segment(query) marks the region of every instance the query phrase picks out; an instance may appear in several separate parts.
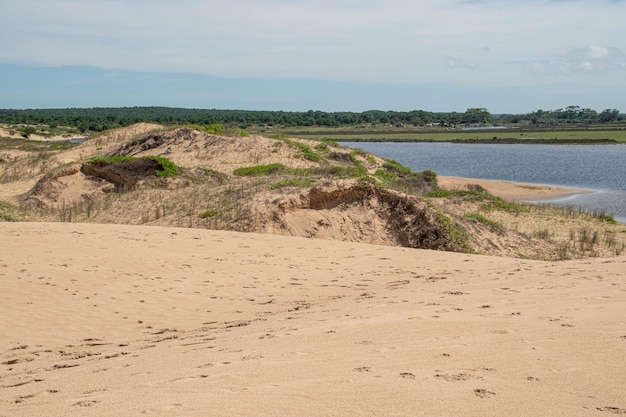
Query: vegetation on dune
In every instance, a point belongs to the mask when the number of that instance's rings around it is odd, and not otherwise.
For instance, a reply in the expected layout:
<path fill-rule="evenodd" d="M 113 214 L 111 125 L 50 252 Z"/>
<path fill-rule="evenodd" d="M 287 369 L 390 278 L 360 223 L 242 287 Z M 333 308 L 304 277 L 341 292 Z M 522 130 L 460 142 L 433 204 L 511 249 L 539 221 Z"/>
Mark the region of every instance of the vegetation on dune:
<path fill-rule="evenodd" d="M 285 187 L 311 187 L 315 185 L 313 181 L 309 179 L 293 178 L 282 180 L 271 184 L 269 189 L 275 189 Z"/>
<path fill-rule="evenodd" d="M 489 226 L 493 229 L 498 231 L 502 231 L 503 229 L 502 225 L 499 222 L 487 219 L 485 216 L 479 213 L 468 213 L 463 216 L 465 219 L 469 219 Z"/>
<path fill-rule="evenodd" d="M 265 176 L 275 174 L 286 171 L 287 167 L 280 163 L 274 163 L 266 165 L 261 165 L 246 167 L 238 168 L 233 171 L 233 174 L 237 176 Z"/>
<path fill-rule="evenodd" d="M 79 145 L 79 143 L 62 140 L 63 141 L 44 141 L 28 139 L 10 138 L 0 137 L 0 150 L 17 150 L 29 152 L 59 151 L 73 148 Z"/>
<path fill-rule="evenodd" d="M 86 161 L 86 164 L 91 164 L 103 166 L 109 166 L 111 165 L 116 166 L 121 165 L 125 166 L 132 171 L 133 169 L 138 170 L 143 166 L 146 166 L 141 164 L 141 160 L 148 160 L 156 162 L 155 175 L 161 177 L 175 177 L 178 173 L 178 167 L 171 161 L 165 157 L 157 156 L 146 156 L 139 158 L 128 156 L 117 156 L 109 157 L 95 156 Z"/>
<path fill-rule="evenodd" d="M 566 214 L 555 208 L 539 208 L 506 202 L 479 186 L 470 186 L 467 190 L 444 191 L 439 189 L 437 174 L 431 171 L 415 172 L 395 161 L 375 157 L 363 151 L 343 148 L 331 142 L 312 142 L 278 134 L 272 139 L 259 138 L 244 140 L 223 136 L 218 132 L 227 132 L 227 126 L 216 125 L 195 127 L 212 137 L 187 128 L 151 131 L 140 137 L 133 133 L 123 139 L 103 135 L 84 144 L 79 155 L 73 151 L 73 163 L 58 152 L 32 152 L 0 163 L 0 182 L 40 179 L 31 190 L 16 197 L 15 205 L 0 205 L 0 221 L 28 220 L 87 221 L 167 225 L 261 232 L 269 225 L 273 232 L 288 229 L 295 219 L 314 219 L 310 226 L 296 225 L 296 229 L 310 237 L 334 233 L 341 239 L 369 239 L 365 233 L 388 233 L 385 242 L 412 247 L 510 255 L 513 249 L 505 248 L 512 236 L 518 238 L 515 256 L 543 259 L 560 259 L 623 252 L 624 242 L 609 216 L 586 217 L 582 214 Z M 547 222 L 530 229 L 523 223 L 525 216 L 542 217 L 542 213 L 539 209 L 567 223 L 572 219 L 571 236 L 563 236 Z M 123 155 L 145 154 L 149 151 L 191 164 L 182 170 L 169 159 L 158 156 L 136 157 Z M 77 182 L 87 187 L 79 198 L 63 191 Z M 81 172 L 92 177 L 93 181 L 74 181 Z M 293 210 L 316 210 L 311 213 L 287 215 Z M 334 216 L 330 224 L 319 217 Z M 238 169 L 229 168 L 234 160 L 238 161 Z M 88 157 L 95 154 L 118 155 Z M 240 166 L 249 160 L 251 166 Z"/>
<path fill-rule="evenodd" d="M 513 212 L 525 212 L 529 211 L 529 206 L 505 201 L 501 198 L 489 193 L 483 188 L 479 186 L 471 190 L 437 190 L 427 193 L 427 197 L 434 198 L 445 198 L 453 202 L 460 202 L 483 203 L 482 208 L 487 211 L 492 210 L 499 210 Z"/>

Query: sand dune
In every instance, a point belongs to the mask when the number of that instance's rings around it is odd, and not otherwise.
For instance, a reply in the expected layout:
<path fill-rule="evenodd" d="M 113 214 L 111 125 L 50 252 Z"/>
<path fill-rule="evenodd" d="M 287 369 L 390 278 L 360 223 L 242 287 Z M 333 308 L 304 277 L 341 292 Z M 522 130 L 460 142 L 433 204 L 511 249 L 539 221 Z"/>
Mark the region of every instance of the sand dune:
<path fill-rule="evenodd" d="M 191 229 L 90 224 L 0 223 L 0 318 L 0 416 L 114 416 L 129 415 L 232 416 L 285 415 L 330 416 L 362 415 L 427 416 L 605 416 L 626 413 L 626 256 L 555 263 L 300 238 Z"/>

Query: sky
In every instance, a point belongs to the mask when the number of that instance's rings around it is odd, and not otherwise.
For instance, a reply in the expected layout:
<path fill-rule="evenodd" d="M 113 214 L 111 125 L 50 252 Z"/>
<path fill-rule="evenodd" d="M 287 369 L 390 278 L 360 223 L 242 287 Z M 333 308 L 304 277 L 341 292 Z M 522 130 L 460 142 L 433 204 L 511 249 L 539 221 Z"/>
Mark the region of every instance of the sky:
<path fill-rule="evenodd" d="M 308 111 L 421 110 L 447 112 L 482 106 L 493 113 L 526 113 L 540 109 L 551 110 L 574 105 L 599 111 L 612 107 L 626 112 L 626 0 L 254 0 L 0 0 L 0 108 L 43 108 L 153 106 L 257 110 Z"/>

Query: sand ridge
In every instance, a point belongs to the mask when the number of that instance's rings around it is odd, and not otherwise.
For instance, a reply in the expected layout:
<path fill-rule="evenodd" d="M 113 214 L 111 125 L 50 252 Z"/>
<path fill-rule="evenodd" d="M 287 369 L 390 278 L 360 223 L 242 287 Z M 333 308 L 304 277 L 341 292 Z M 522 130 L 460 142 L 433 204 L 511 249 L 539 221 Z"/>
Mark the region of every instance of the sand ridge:
<path fill-rule="evenodd" d="M 97 416 L 138 415 L 293 415 L 326 416 L 362 415 L 599 416 L 626 413 L 623 391 L 626 386 L 626 306 L 625 257 L 554 262 L 545 262 L 248 233 L 138 226 L 47 223 L 0 223 L 0 284 L 4 302 L 0 304 L 0 416 L 64 415 Z"/>
<path fill-rule="evenodd" d="M 503 181 L 487 180 L 472 179 L 453 177 L 439 177 L 439 183 L 442 188 L 452 190 L 461 190 L 466 189 L 468 185 L 478 184 L 483 187 L 490 193 L 509 201 L 532 201 L 565 197 L 580 194 L 586 194 L 594 191 L 588 190 L 550 186 L 541 186 Z"/>

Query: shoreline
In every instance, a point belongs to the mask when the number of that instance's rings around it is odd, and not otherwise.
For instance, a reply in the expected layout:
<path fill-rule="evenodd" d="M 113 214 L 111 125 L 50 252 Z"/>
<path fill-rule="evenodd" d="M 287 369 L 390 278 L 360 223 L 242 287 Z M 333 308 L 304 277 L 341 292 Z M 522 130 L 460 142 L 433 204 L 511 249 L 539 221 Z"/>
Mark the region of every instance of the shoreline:
<path fill-rule="evenodd" d="M 527 202 L 558 199 L 570 197 L 581 194 L 590 194 L 596 192 L 592 190 L 561 187 L 546 185 L 538 185 L 521 183 L 506 181 L 477 179 L 443 176 L 438 178 L 440 187 L 449 190 L 454 190 L 467 189 L 468 185 L 476 184 L 480 185 L 490 193 L 505 200 L 518 202 L 522 201 Z"/>

